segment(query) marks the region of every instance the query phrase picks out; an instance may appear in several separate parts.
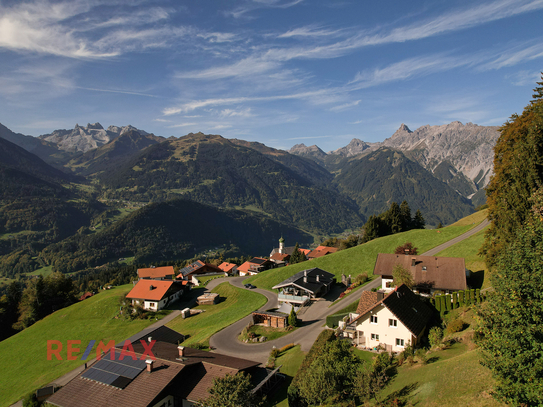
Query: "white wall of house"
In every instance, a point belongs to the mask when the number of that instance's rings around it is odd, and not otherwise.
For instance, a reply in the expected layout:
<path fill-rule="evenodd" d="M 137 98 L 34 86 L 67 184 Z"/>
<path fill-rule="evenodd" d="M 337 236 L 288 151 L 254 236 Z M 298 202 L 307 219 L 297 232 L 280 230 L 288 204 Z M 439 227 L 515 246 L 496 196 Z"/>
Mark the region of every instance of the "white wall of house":
<path fill-rule="evenodd" d="M 393 290 L 394 289 L 393 280 L 394 279 L 390 278 L 382 277 L 382 285 L 381 289 L 386 291 L 389 292 Z M 389 284 L 393 286 L 391 287 L 387 287 L 387 283 L 391 283 Z"/>
<path fill-rule="evenodd" d="M 168 302 L 168 298 L 164 298 L 160 301 L 152 300 L 138 300 L 132 299 L 132 305 L 141 304 L 145 310 L 156 312 L 160 310 L 170 301 L 171 302 L 175 301 L 180 298 L 183 292 L 184 291 L 180 290 L 169 297 L 169 301 Z"/>
<path fill-rule="evenodd" d="M 383 305 L 380 305 L 372 311 L 367 313 L 360 319 L 356 323 L 357 337 L 354 343 L 358 343 L 357 339 L 364 337 L 365 341 L 365 346 L 373 348 L 378 346 L 388 345 L 392 346 L 392 351 L 401 353 L 408 344 L 415 345 L 416 338 L 412 334 L 391 311 Z M 359 342 L 363 342 L 362 338 Z"/>

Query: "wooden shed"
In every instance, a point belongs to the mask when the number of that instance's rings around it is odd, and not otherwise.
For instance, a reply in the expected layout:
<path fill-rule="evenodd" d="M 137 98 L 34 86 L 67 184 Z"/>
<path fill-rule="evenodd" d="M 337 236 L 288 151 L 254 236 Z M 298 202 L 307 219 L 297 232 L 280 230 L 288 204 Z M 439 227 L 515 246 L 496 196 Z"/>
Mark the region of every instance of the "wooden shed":
<path fill-rule="evenodd" d="M 198 305 L 210 305 L 215 304 L 219 302 L 219 294 L 217 293 L 205 293 L 197 298 L 197 301 Z"/>
<path fill-rule="evenodd" d="M 262 324 L 265 326 L 276 328 L 286 328 L 288 325 L 288 315 L 280 313 L 272 312 L 260 312 L 256 311 L 252 313 L 252 315 L 254 324 Z"/>

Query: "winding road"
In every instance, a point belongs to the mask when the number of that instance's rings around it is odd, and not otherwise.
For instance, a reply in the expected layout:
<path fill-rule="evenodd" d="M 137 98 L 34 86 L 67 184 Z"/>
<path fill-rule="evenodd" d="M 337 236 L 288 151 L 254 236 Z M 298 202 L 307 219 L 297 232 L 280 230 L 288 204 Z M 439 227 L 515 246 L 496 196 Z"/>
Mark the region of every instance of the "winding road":
<path fill-rule="evenodd" d="M 335 304 L 331 305 L 339 296 L 342 290 L 337 286 L 321 300 L 313 302 L 302 314 L 299 318 L 303 325 L 295 331 L 278 339 L 261 343 L 242 343 L 237 338 L 243 329 L 251 320 L 252 316 L 250 315 L 223 329 L 210 338 L 210 345 L 213 351 L 236 357 L 245 358 L 265 363 L 273 347 L 279 348 L 291 343 L 300 344 L 302 351 L 307 352 L 310 348 L 324 327 L 326 317 L 335 313 L 349 305 L 359 300 L 362 291 L 367 291 L 381 286 L 381 279 L 377 278 Z M 432 256 L 449 247 L 476 234 L 489 225 L 490 221 L 486 219 L 478 225 L 463 234 L 424 253 L 422 255 Z M 278 307 L 277 294 L 256 287 L 255 291 L 265 296 L 269 301 L 257 311 L 264 311 Z M 219 284 L 226 281 L 238 288 L 246 289 L 242 282 L 247 277 L 236 277 L 225 279 L 221 278 L 210 281 L 206 288 L 210 291 Z"/>

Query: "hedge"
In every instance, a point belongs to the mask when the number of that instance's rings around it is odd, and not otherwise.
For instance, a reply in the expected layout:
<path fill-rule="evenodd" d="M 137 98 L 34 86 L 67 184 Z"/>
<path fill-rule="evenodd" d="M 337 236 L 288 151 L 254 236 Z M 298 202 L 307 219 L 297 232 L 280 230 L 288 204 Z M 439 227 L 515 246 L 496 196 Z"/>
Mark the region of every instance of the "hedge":
<path fill-rule="evenodd" d="M 326 319 L 326 325 L 330 328 L 334 328 L 338 327 L 338 322 L 343 320 L 344 317 L 349 315 L 351 313 L 342 313 L 340 314 L 336 314 L 327 316 Z"/>

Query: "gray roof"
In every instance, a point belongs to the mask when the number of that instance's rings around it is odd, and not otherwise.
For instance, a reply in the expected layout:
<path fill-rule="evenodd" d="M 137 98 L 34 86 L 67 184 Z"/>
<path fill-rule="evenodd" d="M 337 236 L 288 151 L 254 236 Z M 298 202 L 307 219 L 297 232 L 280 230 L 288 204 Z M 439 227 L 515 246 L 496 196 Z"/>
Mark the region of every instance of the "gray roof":
<path fill-rule="evenodd" d="M 314 293 L 320 289 L 324 285 L 329 285 L 335 279 L 335 275 L 331 273 L 325 271 L 319 268 L 314 268 L 305 270 L 299 272 L 275 286 L 271 289 L 278 289 L 287 286 L 291 285 L 295 285 L 306 290 Z M 304 283 L 304 277 L 307 277 L 306 281 Z M 319 277 L 319 281 L 317 281 L 317 276 Z"/>

